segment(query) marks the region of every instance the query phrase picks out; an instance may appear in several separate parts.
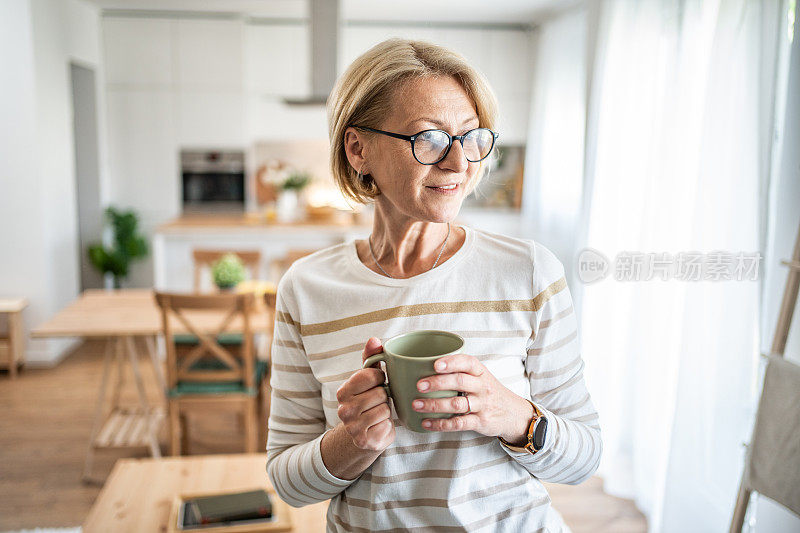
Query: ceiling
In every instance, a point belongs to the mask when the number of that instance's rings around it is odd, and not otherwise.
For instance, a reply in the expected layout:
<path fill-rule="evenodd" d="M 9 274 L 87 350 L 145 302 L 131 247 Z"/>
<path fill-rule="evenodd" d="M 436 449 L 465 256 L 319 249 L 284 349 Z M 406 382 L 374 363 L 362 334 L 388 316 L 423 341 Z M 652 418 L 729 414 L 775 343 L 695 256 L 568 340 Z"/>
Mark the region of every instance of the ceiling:
<path fill-rule="evenodd" d="M 485 24 L 530 23 L 581 4 L 584 0 L 496 0 L 491 2 L 483 0 L 387 0 L 341 0 L 341 19 L 347 21 L 385 21 L 475 23 Z M 308 18 L 309 12 L 307 0 L 87 0 L 104 9 L 140 10 L 153 11 L 235 13 L 257 17 L 294 18 Z"/>

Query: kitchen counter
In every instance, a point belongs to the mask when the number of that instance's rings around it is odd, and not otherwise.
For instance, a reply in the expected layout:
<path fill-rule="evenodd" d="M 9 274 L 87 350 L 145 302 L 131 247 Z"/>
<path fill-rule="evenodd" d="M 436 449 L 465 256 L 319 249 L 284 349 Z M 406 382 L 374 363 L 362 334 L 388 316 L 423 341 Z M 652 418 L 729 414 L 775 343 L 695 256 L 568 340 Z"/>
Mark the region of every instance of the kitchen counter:
<path fill-rule="evenodd" d="M 359 216 L 359 219 L 347 213 L 338 213 L 330 217 L 310 217 L 294 222 L 282 222 L 275 220 L 269 220 L 261 213 L 248 213 L 246 214 L 198 214 L 184 215 L 159 226 L 156 232 L 177 233 L 188 231 L 225 230 L 277 230 L 281 231 L 292 230 L 306 231 L 311 230 L 319 231 L 328 228 L 333 228 L 336 232 L 347 228 L 370 229 L 372 224 L 370 215 Z"/>
<path fill-rule="evenodd" d="M 317 250 L 354 239 L 366 238 L 371 231 L 371 219 L 355 222 L 348 213 L 343 214 L 348 215 L 323 221 L 310 219 L 289 223 L 267 221 L 263 215 L 243 215 L 225 214 L 203 215 L 186 215 L 159 226 L 153 237 L 154 280 L 156 289 L 181 292 L 193 290 L 194 271 L 193 250 L 200 249 L 258 250 L 261 254 L 261 266 L 256 278 L 277 283 L 276 272 L 272 266 L 277 260 L 281 260 L 294 250 Z"/>

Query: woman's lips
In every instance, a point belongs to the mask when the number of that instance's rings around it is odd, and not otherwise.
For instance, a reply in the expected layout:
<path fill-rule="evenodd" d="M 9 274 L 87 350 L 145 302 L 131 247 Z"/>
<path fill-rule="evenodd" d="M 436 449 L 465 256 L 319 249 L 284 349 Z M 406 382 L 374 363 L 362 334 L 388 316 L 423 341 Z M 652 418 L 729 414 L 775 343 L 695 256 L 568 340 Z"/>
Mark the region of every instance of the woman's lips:
<path fill-rule="evenodd" d="M 460 188 L 460 184 L 455 184 L 455 186 L 449 189 L 441 188 L 443 187 L 425 186 L 430 190 L 438 194 L 447 195 L 453 195 L 457 194 Z"/>

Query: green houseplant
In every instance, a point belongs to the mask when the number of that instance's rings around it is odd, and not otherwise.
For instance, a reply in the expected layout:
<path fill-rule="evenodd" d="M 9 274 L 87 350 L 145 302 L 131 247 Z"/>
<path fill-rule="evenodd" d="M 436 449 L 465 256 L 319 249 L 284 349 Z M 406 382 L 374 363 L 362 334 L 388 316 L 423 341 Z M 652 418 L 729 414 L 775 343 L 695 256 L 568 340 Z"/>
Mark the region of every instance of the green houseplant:
<path fill-rule="evenodd" d="M 302 171 L 293 171 L 280 186 L 283 191 L 293 190 L 300 192 L 310 183 L 311 177 L 309 173 Z"/>
<path fill-rule="evenodd" d="M 213 280 L 217 287 L 222 290 L 229 290 L 245 279 L 245 268 L 243 263 L 237 254 L 229 253 L 222 256 L 212 267 L 211 272 Z"/>
<path fill-rule="evenodd" d="M 88 253 L 90 261 L 97 270 L 104 274 L 112 274 L 114 281 L 114 288 L 120 289 L 122 280 L 128 276 L 130 263 L 135 260 L 144 258 L 149 254 L 148 245 L 144 236 L 138 233 L 138 217 L 132 210 L 122 211 L 112 207 L 105 209 L 105 215 L 113 230 L 113 242 L 111 247 L 107 248 L 101 243 L 96 243 L 89 246 Z"/>

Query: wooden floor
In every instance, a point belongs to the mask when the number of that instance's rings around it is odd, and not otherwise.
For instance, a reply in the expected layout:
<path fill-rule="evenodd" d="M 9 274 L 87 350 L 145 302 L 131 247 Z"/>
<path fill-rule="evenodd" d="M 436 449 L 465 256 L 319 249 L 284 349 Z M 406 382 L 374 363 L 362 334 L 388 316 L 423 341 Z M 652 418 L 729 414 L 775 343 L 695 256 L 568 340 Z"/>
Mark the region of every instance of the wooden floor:
<path fill-rule="evenodd" d="M 6 373 L 0 373 L 0 513 L 0 531 L 19 528 L 76 526 L 82 523 L 99 492 L 100 486 L 85 486 L 80 480 L 102 369 L 102 344 L 88 341 L 80 346 L 56 367 L 51 369 L 24 369 L 15 381 L 10 381 Z M 602 494 L 602 479 L 596 477 L 578 486 L 546 484 L 555 505 L 575 533 L 630 533 L 646 531 L 646 521 L 631 502 Z M 192 434 L 191 454 L 234 453 L 244 451 L 236 418 L 208 414 L 201 420 L 190 419 Z M 105 451 L 96 456 L 94 476 L 102 480 L 109 474 L 115 460 L 126 454 Z M 150 397 L 155 401 L 158 397 L 154 378 L 147 364 L 142 364 Z M 133 383 L 128 375 L 127 387 L 121 398 L 133 404 L 136 399 Z M 162 450 L 166 449 L 166 434 L 161 437 Z M 146 456 L 144 449 L 138 456 Z"/>

